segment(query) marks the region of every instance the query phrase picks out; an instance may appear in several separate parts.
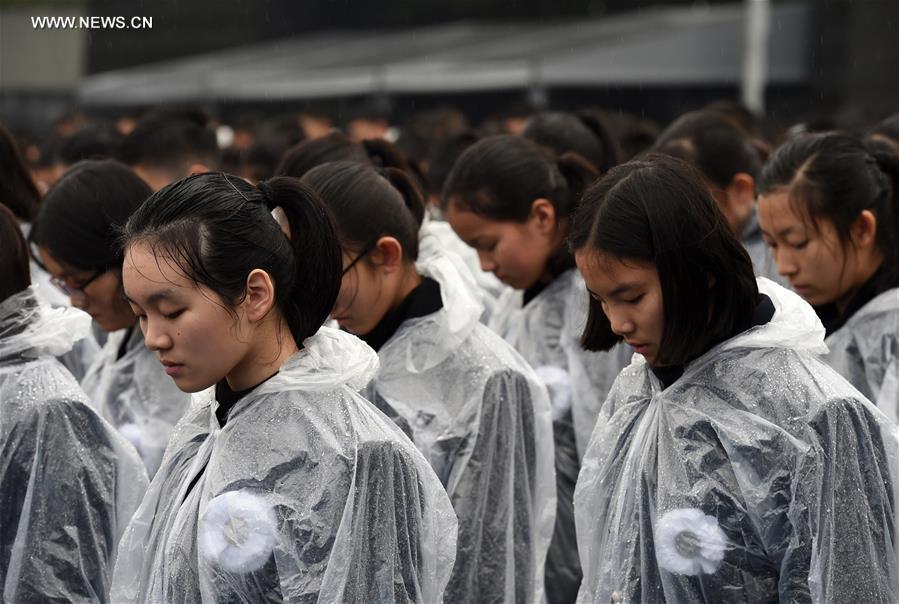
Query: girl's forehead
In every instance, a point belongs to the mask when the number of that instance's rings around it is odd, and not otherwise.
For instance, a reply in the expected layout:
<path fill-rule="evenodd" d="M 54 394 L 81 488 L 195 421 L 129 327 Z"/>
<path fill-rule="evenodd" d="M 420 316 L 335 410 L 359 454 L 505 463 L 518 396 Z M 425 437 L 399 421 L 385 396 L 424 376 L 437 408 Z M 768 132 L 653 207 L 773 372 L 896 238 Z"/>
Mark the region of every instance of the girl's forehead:
<path fill-rule="evenodd" d="M 180 290 L 196 289 L 195 283 L 187 277 L 177 261 L 172 255 L 154 249 L 148 243 L 138 243 L 127 248 L 124 261 L 122 276 L 129 297 L 136 300 L 141 296 L 145 296 L 164 289 L 172 296 Z"/>

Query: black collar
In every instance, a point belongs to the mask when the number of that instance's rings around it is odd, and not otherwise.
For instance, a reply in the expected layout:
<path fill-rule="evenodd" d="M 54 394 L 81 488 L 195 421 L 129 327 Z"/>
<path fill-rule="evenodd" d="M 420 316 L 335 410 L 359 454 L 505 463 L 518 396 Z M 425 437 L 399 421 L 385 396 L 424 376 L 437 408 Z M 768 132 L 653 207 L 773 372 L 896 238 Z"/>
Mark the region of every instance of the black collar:
<path fill-rule="evenodd" d="M 223 379 L 215 385 L 215 398 L 219 405 L 216 411 L 216 416 L 220 426 L 222 427 L 226 424 L 228 413 L 235 404 L 250 392 L 263 383 L 275 376 L 278 372 L 276 372 L 252 387 L 238 391 L 232 390 L 228 384 L 226 379 Z"/>
<path fill-rule="evenodd" d="M 404 322 L 409 319 L 428 315 L 438 311 L 443 307 L 440 286 L 435 280 L 424 276 L 421 283 L 409 293 L 396 309 L 387 313 L 370 333 L 359 336 L 364 341 L 376 351 L 389 341 Z"/>
<path fill-rule="evenodd" d="M 728 337 L 733 337 L 750 329 L 753 327 L 767 324 L 773 317 L 775 312 L 775 308 L 770 298 L 767 295 L 759 293 L 759 301 L 753 313 L 749 319 L 736 327 L 733 333 Z M 662 384 L 662 388 L 665 389 L 679 379 L 684 374 L 684 366 L 679 366 L 651 367 L 650 369 Z M 713 346 L 721 343 L 717 342 Z"/>
<path fill-rule="evenodd" d="M 548 279 L 541 279 L 536 283 L 524 290 L 523 294 L 522 307 L 524 307 L 541 293 L 563 274 L 576 266 L 573 255 L 566 251 L 553 257 L 547 264 Z"/>

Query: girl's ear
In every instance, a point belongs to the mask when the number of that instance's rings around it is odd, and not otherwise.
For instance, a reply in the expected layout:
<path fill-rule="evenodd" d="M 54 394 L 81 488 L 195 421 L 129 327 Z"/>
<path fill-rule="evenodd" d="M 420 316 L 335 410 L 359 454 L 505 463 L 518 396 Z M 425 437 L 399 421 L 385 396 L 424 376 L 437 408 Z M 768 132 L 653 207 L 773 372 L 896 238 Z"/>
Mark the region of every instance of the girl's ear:
<path fill-rule="evenodd" d="M 877 218 L 872 211 L 866 209 L 862 211 L 853 223 L 850 230 L 851 238 L 856 247 L 862 249 L 866 249 L 873 248 L 876 243 L 877 223 Z"/>
<path fill-rule="evenodd" d="M 389 236 L 385 236 L 380 238 L 371 254 L 373 264 L 382 272 L 391 273 L 401 269 L 404 261 L 404 252 L 401 244 L 396 238 Z"/>
<path fill-rule="evenodd" d="M 274 284 L 270 276 L 267 272 L 260 269 L 255 269 L 247 276 L 246 295 L 242 305 L 246 312 L 247 319 L 252 322 L 257 322 L 265 317 L 275 304 L 276 300 Z"/>
<path fill-rule="evenodd" d="M 550 234 L 556 231 L 557 224 L 557 217 L 555 208 L 549 200 L 544 198 L 538 198 L 532 202 L 529 221 L 532 221 L 540 232 Z"/>

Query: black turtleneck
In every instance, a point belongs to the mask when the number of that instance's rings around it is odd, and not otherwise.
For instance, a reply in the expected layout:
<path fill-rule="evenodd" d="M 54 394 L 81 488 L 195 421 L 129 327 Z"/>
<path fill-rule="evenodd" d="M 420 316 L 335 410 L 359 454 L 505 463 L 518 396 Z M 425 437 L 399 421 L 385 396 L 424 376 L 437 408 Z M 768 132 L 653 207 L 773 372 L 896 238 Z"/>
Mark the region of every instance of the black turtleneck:
<path fill-rule="evenodd" d="M 220 426 L 224 427 L 226 423 L 228 413 L 235 404 L 250 392 L 276 375 L 278 371 L 274 373 L 254 386 L 238 391 L 232 390 L 226 379 L 223 379 L 215 385 L 215 398 L 219 405 L 216 411 L 216 416 Z"/>
<path fill-rule="evenodd" d="M 377 352 L 396 332 L 405 320 L 425 316 L 438 311 L 443 307 L 440 286 L 434 279 L 423 277 L 421 283 L 407 295 L 397 308 L 387 313 L 370 333 L 359 336 L 364 341 Z"/>
<path fill-rule="evenodd" d="M 858 290 L 852 298 L 843 313 L 839 312 L 835 304 L 828 304 L 813 307 L 826 330 L 826 337 L 842 328 L 849 319 L 875 297 L 888 290 L 897 286 L 896 280 L 889 275 L 882 264 L 877 270 Z"/>
<path fill-rule="evenodd" d="M 565 253 L 558 255 L 551 259 L 547 265 L 548 279 L 541 279 L 536 283 L 524 290 L 523 296 L 522 307 L 526 306 L 529 302 L 535 298 L 560 276 L 567 271 L 576 266 L 574 256 L 566 251 Z"/>
<path fill-rule="evenodd" d="M 759 301 L 753 313 L 747 320 L 736 326 L 732 334 L 723 340 L 723 341 L 744 332 L 753 327 L 767 324 L 773 318 L 775 311 L 773 303 L 767 295 L 759 293 Z M 650 369 L 662 384 L 663 389 L 667 388 L 683 375 L 684 371 L 684 366 L 680 365 L 675 366 L 651 367 Z M 717 344 L 721 342 L 714 342 L 713 346 Z"/>

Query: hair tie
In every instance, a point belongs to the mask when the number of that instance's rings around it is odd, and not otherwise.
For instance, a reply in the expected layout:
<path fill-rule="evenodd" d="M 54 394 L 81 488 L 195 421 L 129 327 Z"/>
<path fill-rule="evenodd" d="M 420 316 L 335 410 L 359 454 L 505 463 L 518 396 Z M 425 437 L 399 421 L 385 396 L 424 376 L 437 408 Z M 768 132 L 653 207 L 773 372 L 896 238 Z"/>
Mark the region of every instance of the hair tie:
<path fill-rule="evenodd" d="M 265 181 L 259 181 L 256 185 L 257 188 L 263 196 L 263 202 L 267 209 L 273 210 L 278 206 L 274 201 L 275 197 L 274 193 L 270 185 Z"/>

